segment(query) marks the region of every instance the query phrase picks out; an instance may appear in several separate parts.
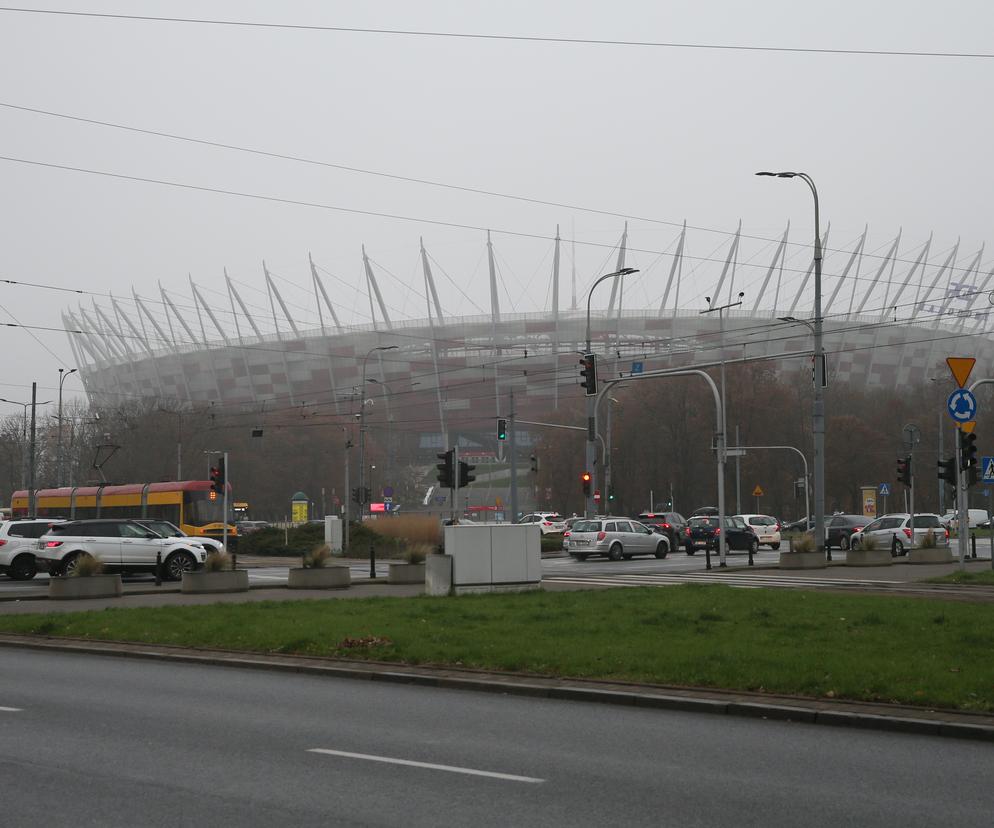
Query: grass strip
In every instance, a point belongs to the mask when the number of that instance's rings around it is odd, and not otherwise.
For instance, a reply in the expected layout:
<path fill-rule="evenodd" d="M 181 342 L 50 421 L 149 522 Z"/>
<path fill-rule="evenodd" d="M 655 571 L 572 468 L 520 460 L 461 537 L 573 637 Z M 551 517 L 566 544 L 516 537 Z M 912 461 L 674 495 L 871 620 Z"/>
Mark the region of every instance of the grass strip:
<path fill-rule="evenodd" d="M 994 585 L 994 571 L 990 570 L 973 572 L 959 571 L 950 574 L 929 579 L 928 582 L 935 583 L 972 584 L 983 585 Z"/>
<path fill-rule="evenodd" d="M 676 587 L 404 599 L 390 598 L 159 607 L 0 617 L 0 631 L 268 652 L 331 656 L 526 672 L 546 675 L 710 687 L 925 705 L 986 712 L 994 711 L 994 636 L 989 605 L 915 598 L 831 595 L 814 592 L 735 589 L 719 585 L 684 585 Z"/>

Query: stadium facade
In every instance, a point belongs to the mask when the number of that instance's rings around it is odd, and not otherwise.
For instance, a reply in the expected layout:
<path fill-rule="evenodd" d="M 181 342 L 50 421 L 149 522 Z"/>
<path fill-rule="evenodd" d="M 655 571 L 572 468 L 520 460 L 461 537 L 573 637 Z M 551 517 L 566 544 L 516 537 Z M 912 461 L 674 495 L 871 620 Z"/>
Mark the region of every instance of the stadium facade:
<path fill-rule="evenodd" d="M 362 257 L 372 323 L 345 325 L 312 259 L 310 263 L 315 319 L 295 319 L 268 268 L 262 266 L 270 313 L 250 312 L 234 282 L 225 273 L 226 302 L 211 304 L 191 278 L 189 296 L 179 297 L 160 288 L 155 300 L 138 295 L 64 310 L 63 321 L 87 392 L 94 402 L 141 397 L 193 406 L 216 401 L 261 413 L 312 405 L 345 417 L 356 410 L 356 398 L 381 400 L 390 420 L 443 438 L 453 432 L 492 430 L 494 418 L 506 414 L 513 389 L 517 415 L 523 420 L 580 401 L 578 357 L 586 337 L 586 291 L 578 304 L 574 257 L 570 301 L 561 301 L 560 240 L 557 231 L 550 275 L 550 309 L 513 314 L 501 309 L 498 271 L 490 238 L 486 239 L 490 281 L 490 312 L 458 317 L 445 312 L 423 242 L 420 253 L 426 309 L 420 318 L 392 319 L 365 248 Z M 651 307 L 625 308 L 625 281 L 618 276 L 601 287 L 600 306 L 591 312 L 591 337 L 602 375 L 622 376 L 641 364 L 643 370 L 735 360 L 769 359 L 781 371 L 808 371 L 813 287 L 810 247 L 789 242 L 790 228 L 775 240 L 744 236 L 739 226 L 713 258 L 694 258 L 687 253 L 692 233 L 684 225 L 652 274 L 661 296 Z M 990 326 L 992 272 L 982 272 L 982 250 L 961 256 L 959 243 L 937 252 L 932 239 L 902 251 L 900 234 L 873 253 L 867 252 L 867 231 L 846 246 L 829 247 L 830 228 L 825 234 L 823 310 L 829 382 L 898 388 L 942 375 L 941 362 L 950 354 L 973 354 L 985 365 L 994 359 Z M 631 263 L 627 226 L 616 249 L 616 270 Z M 738 301 L 742 304 L 721 314 L 701 314 L 709 305 Z M 369 386 L 360 395 L 364 373 Z"/>

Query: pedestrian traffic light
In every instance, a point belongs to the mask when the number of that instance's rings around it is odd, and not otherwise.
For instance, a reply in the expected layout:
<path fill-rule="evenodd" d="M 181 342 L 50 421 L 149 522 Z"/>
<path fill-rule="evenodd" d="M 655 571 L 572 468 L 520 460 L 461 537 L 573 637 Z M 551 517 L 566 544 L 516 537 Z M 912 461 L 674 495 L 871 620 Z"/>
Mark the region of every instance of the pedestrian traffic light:
<path fill-rule="evenodd" d="M 957 475 L 956 462 L 955 458 L 948 458 L 950 459 L 937 461 L 939 470 L 938 478 L 944 481 L 951 487 L 955 488 L 957 484 Z"/>
<path fill-rule="evenodd" d="M 960 429 L 959 433 L 960 455 L 960 466 L 962 470 L 967 471 L 972 467 L 975 468 L 978 463 L 977 459 L 976 434 L 972 432 L 968 433 Z"/>
<path fill-rule="evenodd" d="M 455 478 L 453 464 L 454 452 L 453 448 L 444 453 L 437 454 L 437 458 L 444 461 L 436 466 L 438 471 L 437 478 L 440 487 L 450 489 L 455 488 L 454 479 Z"/>
<path fill-rule="evenodd" d="M 911 487 L 912 473 L 912 459 L 910 455 L 897 459 L 897 467 L 898 481 L 907 486 Z"/>
<path fill-rule="evenodd" d="M 476 466 L 463 461 L 459 461 L 459 488 L 463 488 L 467 486 L 477 478 L 471 472 L 475 470 Z"/>
<path fill-rule="evenodd" d="M 507 434 L 507 420 L 502 418 L 497 420 L 497 439 L 501 441 L 506 440 Z"/>
<path fill-rule="evenodd" d="M 537 455 L 530 455 L 530 469 L 531 473 L 537 474 L 539 470 L 539 461 Z"/>
<path fill-rule="evenodd" d="M 597 391 L 596 362 L 595 354 L 589 353 L 583 356 L 580 362 L 581 368 L 580 374 L 583 379 L 581 386 L 585 388 L 585 396 L 591 396 L 596 395 Z"/>
<path fill-rule="evenodd" d="M 585 497 L 589 497 L 591 493 L 592 475 L 588 472 L 584 471 L 581 475 L 580 478 L 582 485 L 583 493 Z"/>

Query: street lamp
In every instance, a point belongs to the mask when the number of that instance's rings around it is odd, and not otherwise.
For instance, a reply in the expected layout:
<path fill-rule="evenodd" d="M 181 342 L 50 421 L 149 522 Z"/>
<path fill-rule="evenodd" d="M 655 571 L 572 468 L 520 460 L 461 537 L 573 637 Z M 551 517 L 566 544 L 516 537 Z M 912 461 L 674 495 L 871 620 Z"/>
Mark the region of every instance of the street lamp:
<path fill-rule="evenodd" d="M 588 394 L 586 398 L 586 411 L 588 427 L 585 461 L 585 469 L 593 475 L 590 488 L 590 493 L 585 498 L 585 517 L 591 517 L 594 512 L 594 506 L 593 493 L 596 488 L 597 477 L 595 468 L 596 456 L 597 422 L 596 399 L 594 395 Z M 585 354 L 591 353 L 591 327 L 590 318 L 592 293 L 600 283 L 610 278 L 629 275 L 640 271 L 634 268 L 623 268 L 617 271 L 603 275 L 592 284 L 588 292 L 586 315 L 585 342 L 586 347 Z"/>
<path fill-rule="evenodd" d="M 365 398 L 365 389 L 367 381 L 366 373 L 367 361 L 372 353 L 380 351 L 396 350 L 399 346 L 391 345 L 389 346 L 376 346 L 370 349 L 363 358 L 362 365 L 362 385 L 360 391 L 360 408 L 359 455 L 360 477 L 359 483 L 360 495 L 360 501 L 359 522 L 361 523 L 365 514 L 365 463 L 364 449 L 365 439 L 365 428 L 364 424 L 366 403 Z"/>
<path fill-rule="evenodd" d="M 22 458 L 22 465 L 21 488 L 27 487 L 27 465 L 25 452 L 27 444 L 27 409 L 32 406 L 32 402 L 24 403 L 3 398 L 0 398 L 0 402 L 22 406 L 23 410 L 22 429 L 22 444 L 21 448 Z M 35 405 L 45 405 L 53 402 L 50 400 L 39 403 Z"/>
<path fill-rule="evenodd" d="M 814 456 L 814 527 L 816 550 L 824 557 L 826 552 L 825 535 L 825 466 L 824 447 L 825 427 L 824 404 L 825 367 L 824 358 L 822 306 L 822 249 L 820 233 L 820 219 L 818 194 L 814 181 L 808 174 L 801 172 L 774 172 L 762 171 L 755 175 L 783 178 L 801 178 L 810 188 L 814 202 L 814 276 L 814 318 L 811 326 L 814 342 L 814 384 L 812 414 L 812 425 Z"/>
<path fill-rule="evenodd" d="M 65 380 L 72 374 L 77 373 L 78 369 L 74 368 L 67 371 L 61 366 L 59 370 L 58 423 L 57 456 L 56 464 L 57 466 L 57 487 L 61 487 L 63 483 L 63 386 Z"/>

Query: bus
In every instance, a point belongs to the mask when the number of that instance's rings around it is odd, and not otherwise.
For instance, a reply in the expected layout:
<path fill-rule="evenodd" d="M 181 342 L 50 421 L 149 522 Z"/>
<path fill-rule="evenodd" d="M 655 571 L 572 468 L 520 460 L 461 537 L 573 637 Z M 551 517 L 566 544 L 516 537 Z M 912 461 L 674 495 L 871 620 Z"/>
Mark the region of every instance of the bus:
<path fill-rule="evenodd" d="M 75 520 L 99 518 L 144 518 L 170 521 L 191 537 L 204 536 L 220 539 L 223 533 L 223 498 L 212 487 L 212 481 L 189 481 L 70 487 L 36 490 L 35 516 Z M 15 518 L 29 517 L 28 490 L 20 490 L 13 493 L 10 514 Z M 237 530 L 229 513 L 227 532 L 230 546 L 237 541 Z M 229 504 L 231 500 L 231 486 L 227 483 Z"/>

